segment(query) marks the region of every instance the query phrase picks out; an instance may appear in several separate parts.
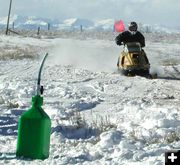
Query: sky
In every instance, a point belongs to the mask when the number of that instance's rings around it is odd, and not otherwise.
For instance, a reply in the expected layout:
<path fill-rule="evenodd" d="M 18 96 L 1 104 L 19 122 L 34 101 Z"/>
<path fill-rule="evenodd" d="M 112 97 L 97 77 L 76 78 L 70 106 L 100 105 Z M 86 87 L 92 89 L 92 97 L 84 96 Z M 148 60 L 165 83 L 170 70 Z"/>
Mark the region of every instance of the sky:
<path fill-rule="evenodd" d="M 121 19 L 125 21 L 135 21 L 143 23 L 154 24 L 160 24 L 170 26 L 179 26 L 180 24 L 179 20 L 180 4 L 180 0 L 13 0 L 12 9 L 11 14 L 17 14 L 23 16 L 35 16 L 56 19 L 60 20 L 70 18 L 84 18 L 94 20 L 98 20 L 110 18 L 116 20 Z M 0 8 L 0 16 L 6 16 L 8 12 L 9 0 L 0 0 L 1 7 Z"/>

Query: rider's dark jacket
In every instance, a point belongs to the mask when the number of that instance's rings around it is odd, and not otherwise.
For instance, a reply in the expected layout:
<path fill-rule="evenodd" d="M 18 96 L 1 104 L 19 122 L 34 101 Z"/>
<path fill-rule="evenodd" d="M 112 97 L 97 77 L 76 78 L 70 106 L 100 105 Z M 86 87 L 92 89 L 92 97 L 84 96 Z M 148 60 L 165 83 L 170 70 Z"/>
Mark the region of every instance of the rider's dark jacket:
<path fill-rule="evenodd" d="M 128 31 L 123 31 L 125 32 L 120 33 L 116 38 L 115 40 L 117 45 L 121 45 L 129 42 L 139 42 L 141 45 L 141 47 L 145 47 L 145 39 L 141 32 L 138 31 L 134 34 L 132 34 L 132 33 Z"/>

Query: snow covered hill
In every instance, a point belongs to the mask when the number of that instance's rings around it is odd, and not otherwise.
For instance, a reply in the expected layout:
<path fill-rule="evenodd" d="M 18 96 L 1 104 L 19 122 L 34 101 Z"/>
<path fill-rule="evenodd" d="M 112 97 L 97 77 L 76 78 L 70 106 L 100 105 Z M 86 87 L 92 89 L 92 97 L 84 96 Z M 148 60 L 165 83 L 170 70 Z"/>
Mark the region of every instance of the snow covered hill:
<path fill-rule="evenodd" d="M 113 41 L 93 39 L 82 40 L 74 39 L 38 39 L 27 37 L 13 37 L 0 35 L 0 49 L 5 52 L 19 50 L 20 52 L 25 49 L 29 53 L 30 48 L 42 55 L 41 56 L 32 58 L 25 58 L 27 54 L 22 54 L 23 59 L 17 59 L 18 52 L 13 60 L 0 60 L 0 152 L 0 164 L 15 164 L 19 165 L 24 164 L 53 164 L 64 165 L 71 164 L 86 165 L 93 164 L 142 165 L 146 164 L 153 165 L 164 165 L 164 151 L 175 149 L 180 149 L 180 95 L 179 91 L 180 69 L 179 57 L 180 49 L 177 42 L 169 43 L 147 41 L 146 51 L 150 60 L 152 69 L 159 73 L 159 78 L 152 80 L 137 76 L 135 77 L 126 77 L 118 73 L 116 69 L 116 61 L 120 51 L 122 48 L 115 45 Z M 44 94 L 44 104 L 43 108 L 50 116 L 52 123 L 52 128 L 50 150 L 50 155 L 48 159 L 44 160 L 32 160 L 20 158 L 17 159 L 15 155 L 17 134 L 17 122 L 20 115 L 30 107 L 31 97 L 35 94 L 38 68 L 45 51 L 49 51 L 49 56 L 46 62 L 43 70 L 42 83 L 45 89 Z M 166 63 L 169 60 L 174 63 Z"/>
<path fill-rule="evenodd" d="M 14 22 L 14 28 L 36 29 L 38 28 L 36 27 L 40 27 L 47 30 L 49 24 L 51 27 L 51 29 L 58 29 L 63 30 L 61 29 L 71 30 L 78 29 L 82 28 L 88 30 L 100 30 L 113 31 L 113 28 L 115 20 L 114 19 L 110 19 L 96 20 L 91 20 L 79 18 L 71 18 L 63 20 L 52 19 L 36 17 L 34 16 L 28 16 L 13 15 L 10 19 L 10 24 L 11 28 Z M 148 32 L 157 32 L 174 33 L 178 33 L 180 32 L 180 28 L 178 27 L 168 27 L 161 25 L 155 24 L 157 25 L 152 25 L 139 23 L 139 28 L 141 31 Z M 0 20 L 0 28 L 5 28 L 7 23 L 7 17 L 1 17 Z M 125 19 L 125 25 L 127 25 L 128 24 Z"/>
<path fill-rule="evenodd" d="M 35 29 L 37 29 L 38 26 L 40 26 L 40 27 L 45 29 L 46 28 L 47 30 L 48 23 L 54 26 L 57 24 L 61 23 L 60 22 L 56 20 L 52 20 L 47 18 L 43 18 L 32 16 L 26 16 L 14 15 L 10 17 L 10 24 L 11 28 L 14 22 L 14 27 L 17 28 Z M 0 20 L 0 27 L 5 27 L 7 23 L 7 17 L 1 17 Z"/>
<path fill-rule="evenodd" d="M 80 29 L 81 25 L 84 29 L 85 28 L 87 29 L 93 27 L 94 25 L 95 24 L 91 21 L 86 19 L 70 18 L 72 19 L 67 19 L 65 20 L 56 27 L 59 29 L 70 29 L 75 28 Z"/>

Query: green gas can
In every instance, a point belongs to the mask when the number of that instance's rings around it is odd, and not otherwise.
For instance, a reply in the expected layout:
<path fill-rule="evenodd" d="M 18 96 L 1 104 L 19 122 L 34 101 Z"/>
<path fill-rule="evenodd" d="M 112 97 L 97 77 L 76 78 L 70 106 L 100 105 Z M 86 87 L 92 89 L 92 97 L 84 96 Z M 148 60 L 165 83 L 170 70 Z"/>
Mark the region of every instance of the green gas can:
<path fill-rule="evenodd" d="M 32 107 L 27 111 L 23 113 L 19 120 L 18 125 L 18 135 L 17 144 L 16 155 L 19 157 L 23 156 L 22 157 L 34 159 L 43 159 L 48 158 L 49 154 L 50 140 L 51 126 L 51 122 L 49 117 L 41 107 L 43 103 L 43 99 L 44 98 L 39 95 L 35 95 L 37 96 L 32 97 Z"/>

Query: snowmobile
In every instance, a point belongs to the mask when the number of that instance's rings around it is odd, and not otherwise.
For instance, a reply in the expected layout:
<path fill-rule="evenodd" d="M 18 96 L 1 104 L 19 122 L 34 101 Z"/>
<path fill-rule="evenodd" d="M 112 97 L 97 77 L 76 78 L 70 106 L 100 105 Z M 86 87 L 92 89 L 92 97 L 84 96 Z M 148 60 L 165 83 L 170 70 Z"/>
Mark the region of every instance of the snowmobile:
<path fill-rule="evenodd" d="M 133 76 L 138 75 L 147 77 L 151 78 L 150 71 L 149 73 L 150 68 L 150 64 L 145 52 L 144 51 L 141 47 L 140 43 L 136 42 L 130 42 L 132 43 L 128 43 L 124 44 L 124 46 L 123 50 L 120 55 L 118 59 L 117 66 L 119 68 L 117 69 L 121 71 L 123 75 L 129 76 Z"/>

